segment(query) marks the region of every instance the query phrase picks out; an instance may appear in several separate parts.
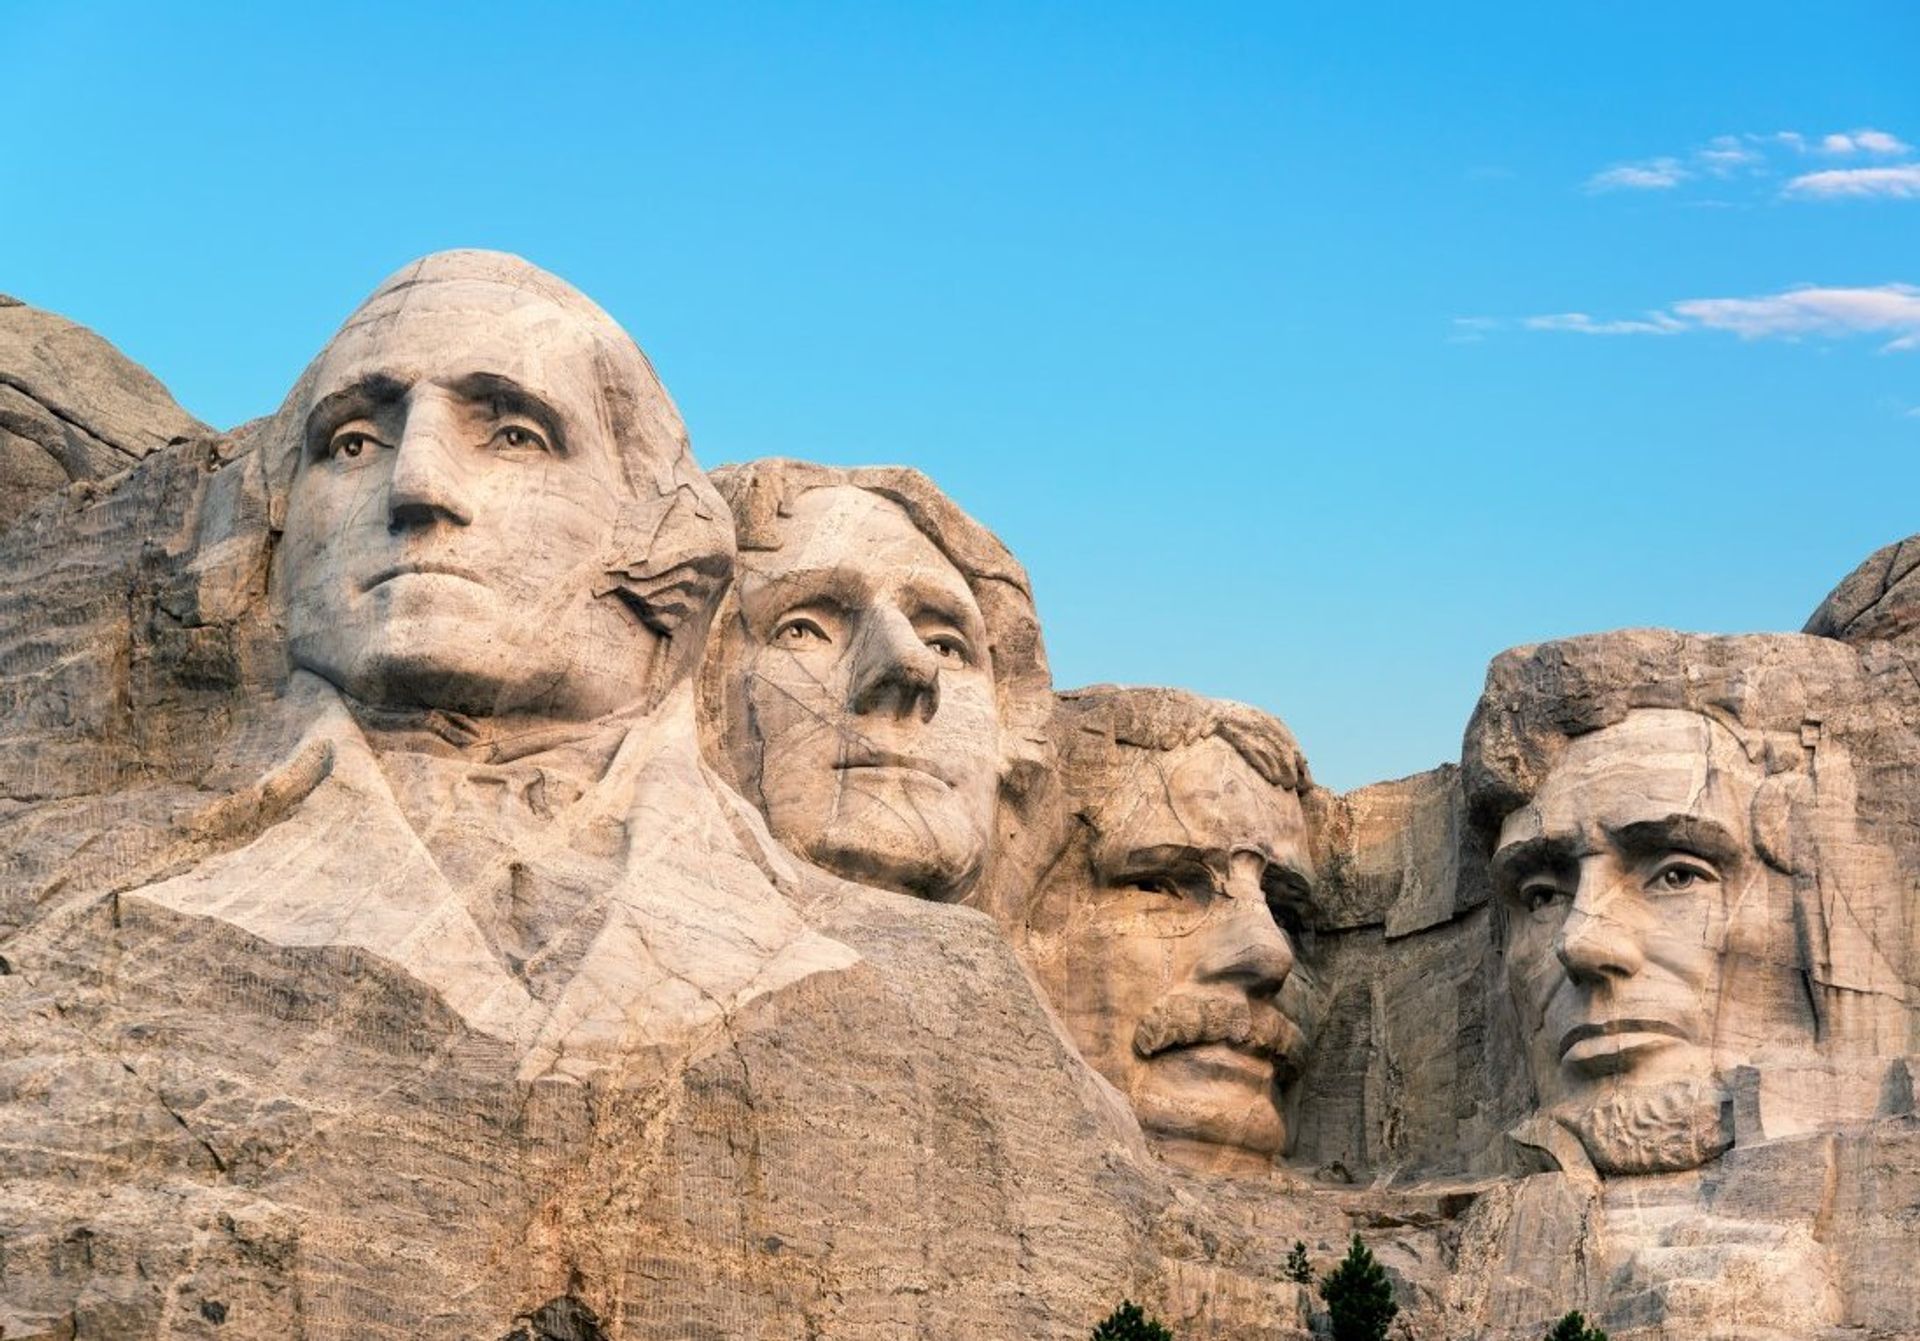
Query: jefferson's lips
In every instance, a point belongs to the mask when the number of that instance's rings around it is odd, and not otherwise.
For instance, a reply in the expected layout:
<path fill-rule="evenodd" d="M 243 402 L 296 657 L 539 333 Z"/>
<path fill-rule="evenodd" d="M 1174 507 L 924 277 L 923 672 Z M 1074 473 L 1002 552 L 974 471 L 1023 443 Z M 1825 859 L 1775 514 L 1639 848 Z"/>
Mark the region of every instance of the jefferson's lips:
<path fill-rule="evenodd" d="M 1592 1039 L 1633 1034 L 1659 1035 L 1685 1041 L 1690 1037 L 1680 1026 L 1665 1021 L 1649 1019 L 1623 1018 L 1601 1022 L 1581 1024 L 1566 1031 L 1561 1037 L 1559 1049 L 1563 1057 L 1577 1045 Z"/>
<path fill-rule="evenodd" d="M 919 773 L 951 786 L 953 780 L 945 770 L 933 762 L 911 755 L 863 745 L 849 746 L 844 756 L 833 765 L 837 770 L 848 771 L 867 769 L 895 769 Z"/>
<path fill-rule="evenodd" d="M 361 585 L 363 591 L 369 590 L 397 577 L 409 575 L 443 575 L 478 585 L 485 585 L 475 571 L 460 565 L 438 561 L 425 560 L 404 562 L 392 565 L 378 571 Z"/>

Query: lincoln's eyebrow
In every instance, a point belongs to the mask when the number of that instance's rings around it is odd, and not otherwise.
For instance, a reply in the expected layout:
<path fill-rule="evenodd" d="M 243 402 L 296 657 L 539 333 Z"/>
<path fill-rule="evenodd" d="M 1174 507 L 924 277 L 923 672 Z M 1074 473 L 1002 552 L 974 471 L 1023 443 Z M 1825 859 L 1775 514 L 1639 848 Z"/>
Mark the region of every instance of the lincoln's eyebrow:
<path fill-rule="evenodd" d="M 391 406 L 403 400 L 408 389 L 406 384 L 390 375 L 373 373 L 319 399 L 308 414 L 305 426 L 306 444 L 310 452 L 320 450 L 332 428 L 353 418 Z"/>
<path fill-rule="evenodd" d="M 549 436 L 554 450 L 562 455 L 567 451 L 565 423 L 562 416 L 549 402 L 516 380 L 501 374 L 473 371 L 446 384 L 453 391 L 467 401 L 493 403 L 509 412 L 523 415 L 538 422 Z"/>
<path fill-rule="evenodd" d="M 1609 839 L 1623 851 L 1640 856 L 1675 850 L 1688 852 L 1710 860 L 1726 862 L 1738 859 L 1747 845 L 1718 821 L 1695 815 L 1676 813 L 1661 818 L 1629 822 L 1606 829 Z"/>
<path fill-rule="evenodd" d="M 1520 873 L 1563 864 L 1573 859 L 1573 848 L 1565 840 L 1548 837 L 1535 837 L 1509 843 L 1496 850 L 1491 860 L 1492 873 L 1497 880 L 1511 880 Z"/>

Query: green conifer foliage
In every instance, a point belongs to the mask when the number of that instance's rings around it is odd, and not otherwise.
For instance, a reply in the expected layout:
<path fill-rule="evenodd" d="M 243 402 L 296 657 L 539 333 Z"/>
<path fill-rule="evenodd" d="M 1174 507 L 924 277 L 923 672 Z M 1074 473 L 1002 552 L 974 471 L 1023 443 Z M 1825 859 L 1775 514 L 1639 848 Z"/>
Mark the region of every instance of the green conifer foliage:
<path fill-rule="evenodd" d="M 1308 1259 L 1306 1245 L 1301 1241 L 1296 1241 L 1287 1259 L 1284 1270 L 1287 1279 L 1299 1284 L 1308 1285 L 1313 1283 L 1314 1274 Z"/>
<path fill-rule="evenodd" d="M 1357 1234 L 1353 1236 L 1348 1253 L 1334 1270 L 1321 1280 L 1319 1289 L 1329 1308 L 1334 1341 L 1385 1341 L 1390 1326 L 1398 1311 L 1387 1275 Z"/>
<path fill-rule="evenodd" d="M 1608 1334 L 1599 1328 L 1590 1326 L 1580 1311 L 1571 1311 L 1560 1319 L 1546 1337 L 1546 1341 L 1608 1341 Z"/>
<path fill-rule="evenodd" d="M 1173 1333 L 1157 1320 L 1147 1317 L 1141 1308 L 1128 1300 L 1098 1325 L 1092 1333 L 1091 1341 L 1175 1341 Z"/>

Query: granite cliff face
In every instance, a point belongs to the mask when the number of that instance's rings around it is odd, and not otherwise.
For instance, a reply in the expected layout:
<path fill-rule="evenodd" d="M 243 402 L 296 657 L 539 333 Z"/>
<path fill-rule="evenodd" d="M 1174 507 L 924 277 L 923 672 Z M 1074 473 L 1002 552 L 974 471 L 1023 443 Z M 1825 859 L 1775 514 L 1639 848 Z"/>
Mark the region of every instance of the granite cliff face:
<path fill-rule="evenodd" d="M 1325 1267 L 1358 1229 L 1390 1269 L 1411 1336 L 1534 1338 L 1575 1307 L 1623 1338 L 1918 1336 L 1920 976 L 1920 702 L 1902 546 L 1872 557 L 1797 635 L 1604 634 L 1507 652 L 1493 664 L 1458 763 L 1340 796 L 1319 787 L 1285 726 L 1255 710 L 1166 689 L 1053 692 L 1027 575 L 992 535 L 913 470 L 763 461 L 706 475 L 645 356 L 590 299 L 514 257 L 447 252 L 384 283 L 298 380 L 279 414 L 230 435 L 206 430 L 94 336 L 28 307 L 0 307 L 0 997 L 0 1337 L 1079 1338 L 1124 1295 L 1145 1301 L 1185 1338 L 1308 1337 L 1321 1304 L 1280 1269 L 1296 1239 Z"/>

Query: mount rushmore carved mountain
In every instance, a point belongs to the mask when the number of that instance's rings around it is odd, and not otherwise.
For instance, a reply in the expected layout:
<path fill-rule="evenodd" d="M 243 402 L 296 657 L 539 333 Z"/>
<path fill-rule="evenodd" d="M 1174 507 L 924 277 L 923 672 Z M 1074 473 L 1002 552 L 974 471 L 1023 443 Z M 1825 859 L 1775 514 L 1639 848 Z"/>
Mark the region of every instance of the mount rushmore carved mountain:
<path fill-rule="evenodd" d="M 1576 1307 L 1620 1338 L 1919 1337 L 1920 717 L 1913 540 L 1879 552 L 1841 583 L 1800 634 L 1602 633 L 1503 653 L 1464 721 L 1462 757 L 1421 775 L 1332 794 L 1281 721 L 1175 688 L 1054 689 L 1028 575 L 994 535 L 908 465 L 837 469 L 778 457 L 703 471 L 668 393 L 631 337 L 577 289 L 513 256 L 448 251 L 411 264 L 373 291 L 266 418 L 222 434 L 199 423 L 97 336 L 7 299 L 0 308 L 0 1338 L 1080 1338 L 1124 1296 L 1145 1302 L 1184 1338 L 1305 1338 L 1326 1326 L 1318 1299 L 1281 1269 L 1296 1240 L 1327 1266 L 1358 1230 L 1389 1269 L 1409 1336 L 1534 1338 Z"/>

